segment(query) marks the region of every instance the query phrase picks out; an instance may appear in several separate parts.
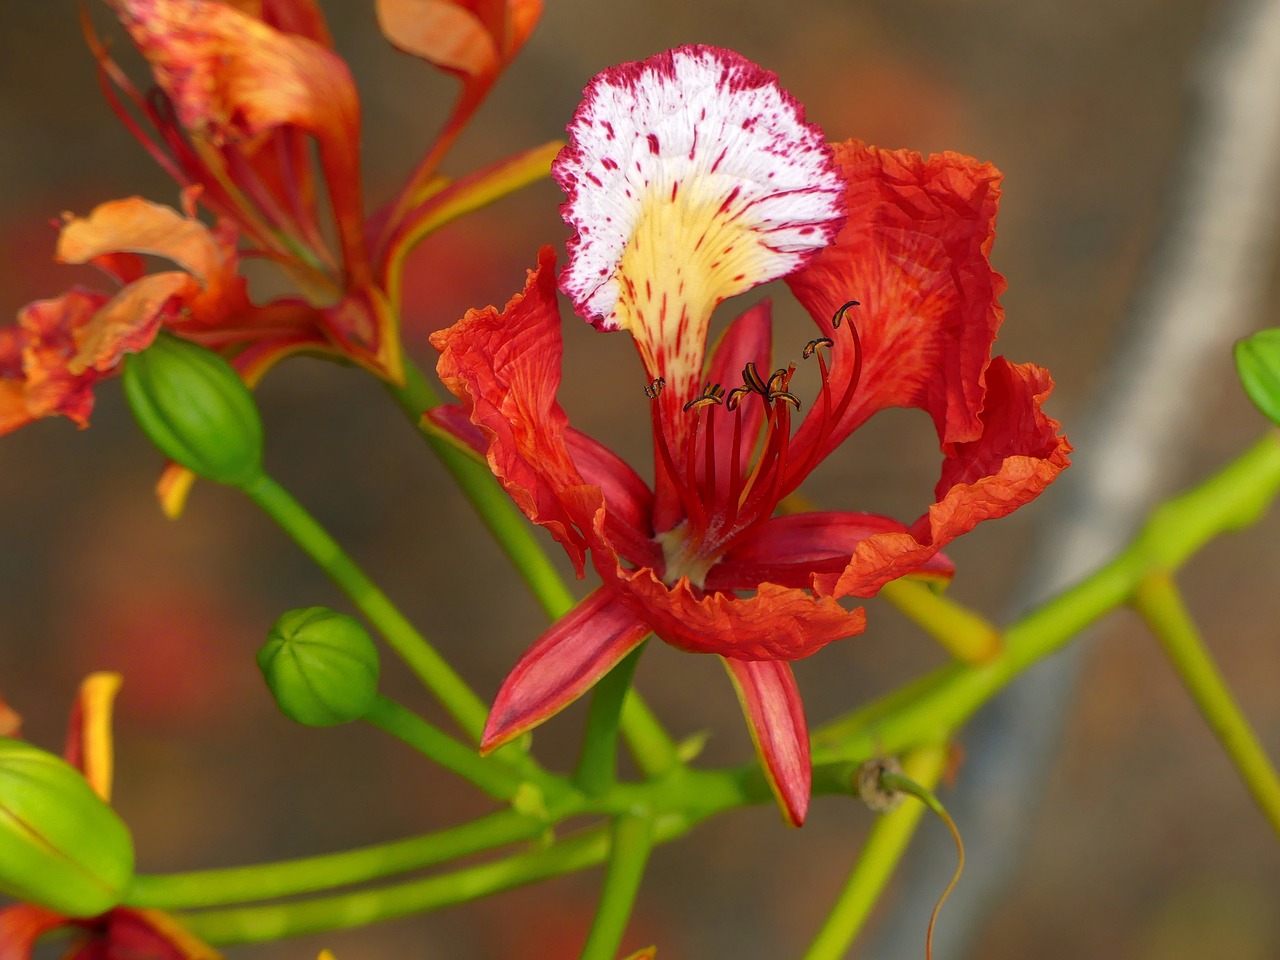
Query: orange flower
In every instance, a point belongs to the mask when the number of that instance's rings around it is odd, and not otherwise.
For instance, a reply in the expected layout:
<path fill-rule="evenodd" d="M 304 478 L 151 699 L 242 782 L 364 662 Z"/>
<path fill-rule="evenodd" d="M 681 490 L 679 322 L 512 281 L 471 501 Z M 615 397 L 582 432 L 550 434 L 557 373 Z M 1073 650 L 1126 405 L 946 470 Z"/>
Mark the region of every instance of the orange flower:
<path fill-rule="evenodd" d="M 324 350 L 327 342 L 317 327 L 320 313 L 302 301 L 279 301 L 261 308 L 251 304 L 238 271 L 235 228 L 224 219 L 212 230 L 188 214 L 135 197 L 102 204 L 84 218 L 66 217 L 58 241 L 57 258 L 65 263 L 95 264 L 112 280 L 116 288 L 112 293 L 76 288 L 56 298 L 33 302 L 20 310 L 17 325 L 0 331 L 0 435 L 37 418 L 58 414 L 86 427 L 93 404 L 92 387 L 116 371 L 124 354 L 144 349 L 162 326 L 209 346 L 232 349 L 241 372 L 250 381 L 261 375 L 264 362 L 305 347 Z M 142 254 L 164 258 L 180 269 L 145 273 Z"/>
<path fill-rule="evenodd" d="M 502 73 L 530 36 L 542 13 L 543 0 L 377 0 L 377 13 L 380 26 L 389 41 L 400 49 L 459 77 L 463 83 L 461 94 L 435 143 L 431 146 L 383 217 L 380 249 L 391 252 L 400 249 L 399 236 L 415 232 L 414 223 L 427 213 L 419 208 L 432 194 L 434 177 L 439 163 Z"/>
<path fill-rule="evenodd" d="M 309 2 L 188 3 L 177 0 L 108 0 L 151 69 L 159 89 L 150 97 L 136 89 L 88 26 L 85 30 L 109 85 L 104 85 L 114 109 L 150 153 L 183 187 L 200 187 L 193 196 L 220 219 L 234 223 L 251 254 L 274 261 L 289 275 L 317 311 L 318 325 L 333 349 L 385 378 L 399 382 L 402 373 L 395 313 L 374 283 L 374 270 L 366 243 L 359 156 L 360 104 L 347 64 L 330 49 L 331 42 L 320 12 Z M 326 240 L 313 146 L 338 242 L 336 252 Z M 115 92 L 121 91 L 151 128 L 148 132 Z"/>

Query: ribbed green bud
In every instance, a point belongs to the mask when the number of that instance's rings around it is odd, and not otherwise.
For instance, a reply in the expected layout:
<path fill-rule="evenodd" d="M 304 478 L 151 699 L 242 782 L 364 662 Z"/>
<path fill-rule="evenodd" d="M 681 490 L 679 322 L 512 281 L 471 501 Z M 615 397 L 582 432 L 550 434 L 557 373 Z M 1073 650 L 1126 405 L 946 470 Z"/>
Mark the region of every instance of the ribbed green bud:
<path fill-rule="evenodd" d="M 258 665 L 282 712 L 291 719 L 308 726 L 331 726 L 359 719 L 371 709 L 376 699 L 380 666 L 378 654 L 373 642 L 361 624 L 351 617 L 323 607 L 316 606 L 288 611 L 278 619 L 256 657 Z"/>
<path fill-rule="evenodd" d="M 262 475 L 263 428 L 253 396 L 229 363 L 215 352 L 162 331 L 147 349 L 126 359 L 123 377 L 126 396 L 140 427 L 167 457 L 204 478 L 235 486 L 245 486 Z"/>
<path fill-rule="evenodd" d="M 82 775 L 62 759 L 19 740 L 0 738 L 0 893 L 73 917 L 94 917 L 117 905 L 133 875 L 134 853 L 130 832 L 115 812 L 92 789 Z"/>

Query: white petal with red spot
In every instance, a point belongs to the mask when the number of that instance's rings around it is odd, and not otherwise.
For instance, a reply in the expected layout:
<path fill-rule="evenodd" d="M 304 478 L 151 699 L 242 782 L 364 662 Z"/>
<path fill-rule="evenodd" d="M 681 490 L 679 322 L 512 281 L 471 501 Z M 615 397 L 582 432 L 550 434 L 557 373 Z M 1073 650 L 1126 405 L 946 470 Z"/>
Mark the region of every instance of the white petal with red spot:
<path fill-rule="evenodd" d="M 779 86 L 776 76 L 733 52 L 706 46 L 688 46 L 603 72 L 589 86 L 569 129 L 570 143 L 553 166 L 553 174 L 569 196 L 563 216 L 577 230 L 561 285 L 582 314 L 603 329 L 634 326 L 635 299 L 659 301 L 658 285 L 676 284 L 663 293 L 708 312 L 719 300 L 795 270 L 834 238 L 843 218 L 843 187 L 820 129 L 804 121 L 803 107 Z M 685 265 L 683 293 L 674 274 L 675 264 Z M 670 327 L 680 312 L 672 309 Z"/>

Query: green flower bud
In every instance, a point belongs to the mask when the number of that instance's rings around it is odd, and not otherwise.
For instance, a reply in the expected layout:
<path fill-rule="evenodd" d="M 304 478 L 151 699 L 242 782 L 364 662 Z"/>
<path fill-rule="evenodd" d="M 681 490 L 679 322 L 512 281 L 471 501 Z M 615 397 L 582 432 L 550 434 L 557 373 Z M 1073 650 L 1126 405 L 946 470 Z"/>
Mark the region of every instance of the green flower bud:
<path fill-rule="evenodd" d="M 80 773 L 62 759 L 19 740 L 0 738 L 0 893 L 73 917 L 94 917 L 117 905 L 133 875 L 134 853 L 130 832 L 115 812 L 95 793 Z"/>
<path fill-rule="evenodd" d="M 259 668 L 282 712 L 291 719 L 308 726 L 331 726 L 359 719 L 371 709 L 376 699 L 380 665 L 377 650 L 363 626 L 353 618 L 322 606 L 289 610 L 278 619 L 256 657 Z"/>
<path fill-rule="evenodd" d="M 204 478 L 235 486 L 245 486 L 262 475 L 263 428 L 253 396 L 230 364 L 218 354 L 194 343 L 162 332 L 146 350 L 126 358 L 123 377 L 126 396 L 140 427 L 166 456 Z"/>

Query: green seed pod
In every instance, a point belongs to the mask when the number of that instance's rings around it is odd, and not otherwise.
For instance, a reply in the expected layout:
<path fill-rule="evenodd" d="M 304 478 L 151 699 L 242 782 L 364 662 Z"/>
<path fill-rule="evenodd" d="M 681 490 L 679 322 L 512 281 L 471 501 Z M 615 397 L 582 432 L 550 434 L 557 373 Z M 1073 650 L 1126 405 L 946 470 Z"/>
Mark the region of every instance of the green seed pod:
<path fill-rule="evenodd" d="M 166 456 L 204 478 L 243 488 L 262 475 L 263 428 L 253 396 L 233 368 L 221 356 L 197 344 L 162 332 L 146 350 L 126 358 L 123 377 L 126 397 L 139 424 L 150 439 Z"/>
<path fill-rule="evenodd" d="M 62 759 L 19 740 L 0 738 L 0 893 L 73 917 L 94 917 L 117 905 L 133 875 L 134 851 L 130 833 L 115 811 L 95 793 L 80 773 Z"/>
<path fill-rule="evenodd" d="M 291 719 L 308 726 L 331 726 L 359 719 L 371 709 L 376 699 L 380 666 L 377 650 L 363 626 L 353 618 L 324 607 L 317 606 L 287 611 L 277 620 L 255 658 L 264 678 L 282 712 Z"/>

